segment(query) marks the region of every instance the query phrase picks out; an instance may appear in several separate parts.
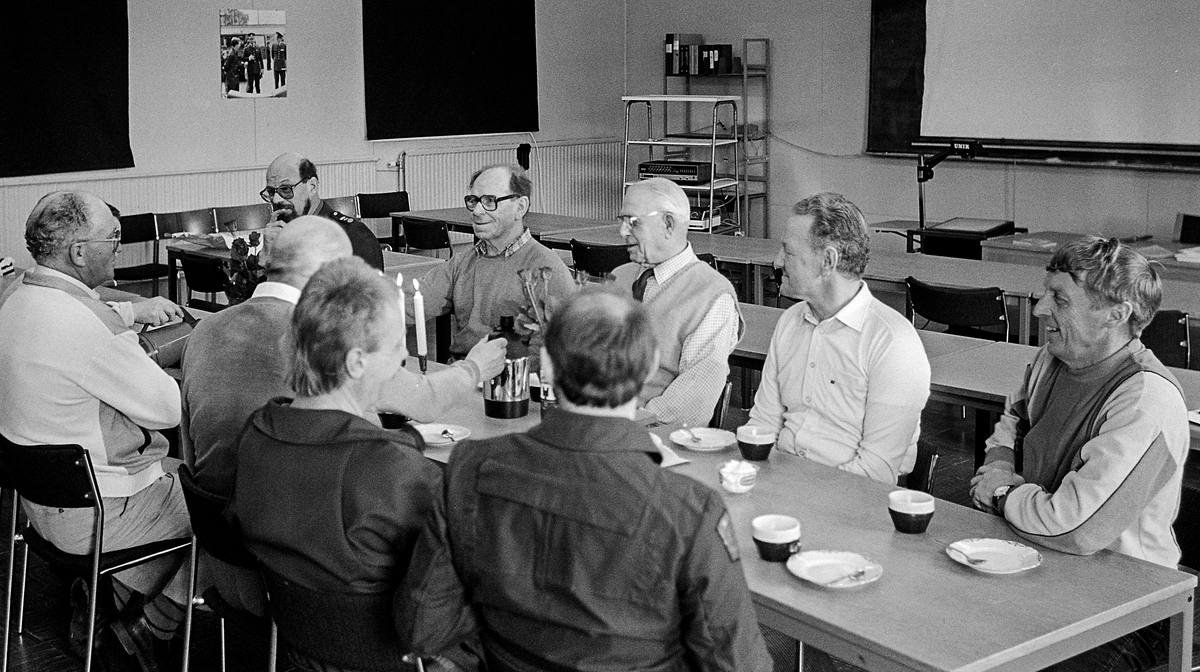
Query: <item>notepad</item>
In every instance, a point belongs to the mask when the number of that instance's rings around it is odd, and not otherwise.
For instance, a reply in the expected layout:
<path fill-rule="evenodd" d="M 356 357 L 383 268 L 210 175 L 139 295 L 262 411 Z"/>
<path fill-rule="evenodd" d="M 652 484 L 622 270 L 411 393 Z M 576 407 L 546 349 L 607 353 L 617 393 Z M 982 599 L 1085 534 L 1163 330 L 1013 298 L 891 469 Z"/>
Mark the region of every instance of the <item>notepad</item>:
<path fill-rule="evenodd" d="M 1156 244 L 1132 248 L 1147 259 L 1158 259 L 1169 258 L 1175 255 L 1173 251 Z M 1197 260 L 1200 261 L 1200 256 Z"/>
<path fill-rule="evenodd" d="M 1021 239 L 1014 239 L 1011 244 L 1015 247 L 1022 247 L 1040 249 L 1054 249 L 1057 245 L 1056 241 L 1040 238 L 1025 238 Z"/>

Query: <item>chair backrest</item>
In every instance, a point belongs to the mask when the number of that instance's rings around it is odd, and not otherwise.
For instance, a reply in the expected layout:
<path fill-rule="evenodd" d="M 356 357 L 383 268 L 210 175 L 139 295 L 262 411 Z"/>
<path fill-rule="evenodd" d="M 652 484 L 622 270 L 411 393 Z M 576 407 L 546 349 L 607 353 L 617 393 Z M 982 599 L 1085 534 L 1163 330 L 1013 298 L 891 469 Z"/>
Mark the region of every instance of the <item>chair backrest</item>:
<path fill-rule="evenodd" d="M 265 568 L 263 572 L 271 610 L 278 628 L 279 635 L 286 645 L 310 658 L 331 665 L 365 671 L 408 669 L 404 661 L 392 614 L 392 593 L 372 594 L 355 594 L 322 592 L 303 587 Z"/>
<path fill-rule="evenodd" d="M 58 508 L 100 508 L 98 485 L 95 480 L 89 453 L 77 444 L 27 446 L 14 443 L 0 435 L 0 482 L 3 486 L 15 489 L 24 499 L 47 507 Z"/>
<path fill-rule="evenodd" d="M 696 255 L 698 260 L 708 265 L 715 270 L 720 271 L 715 255 L 711 253 L 702 253 Z"/>
<path fill-rule="evenodd" d="M 445 249 L 451 250 L 451 257 L 454 253 L 449 236 L 448 228 L 445 222 L 405 219 L 403 233 L 406 249 L 432 250 Z"/>
<path fill-rule="evenodd" d="M 1007 308 L 1002 291 L 999 287 L 983 288 L 962 288 L 939 286 L 922 282 L 911 276 L 906 279 L 908 302 L 911 312 L 932 321 L 952 327 L 1002 327 L 1004 332 L 995 334 L 996 340 L 1007 340 L 1008 323 Z"/>
<path fill-rule="evenodd" d="M 164 238 L 175 233 L 188 233 L 196 235 L 202 235 L 217 232 L 214 214 L 212 207 L 195 210 L 155 214 L 159 235 Z"/>
<path fill-rule="evenodd" d="M 362 218 L 388 218 L 391 212 L 404 212 L 410 209 L 408 193 L 404 191 L 396 191 L 392 192 L 372 193 L 361 193 L 357 195 L 359 215 Z"/>
<path fill-rule="evenodd" d="M 1200 244 L 1200 215 L 1196 215 L 1181 213 L 1178 212 L 1174 230 L 1174 240 L 1181 243 L 1195 245 Z"/>
<path fill-rule="evenodd" d="M 935 481 L 937 463 L 940 458 L 935 445 L 927 441 L 918 442 L 918 446 L 915 464 L 911 472 L 906 475 L 903 485 L 908 488 L 932 494 Z"/>
<path fill-rule="evenodd" d="M 270 221 L 272 214 L 271 206 L 265 202 L 256 204 L 213 208 L 218 231 L 225 232 L 255 230 L 265 228 Z"/>
<path fill-rule="evenodd" d="M 355 217 L 359 217 L 359 210 L 356 196 L 352 195 L 333 198 L 322 198 L 323 201 L 336 211 Z"/>
<path fill-rule="evenodd" d="M 713 415 L 708 424 L 709 428 L 722 428 L 729 406 L 732 389 L 732 381 L 727 380 L 715 406 Z"/>
<path fill-rule="evenodd" d="M 186 255 L 182 255 L 179 260 L 183 271 L 189 292 L 197 292 L 205 294 L 212 294 L 224 292 L 226 288 L 227 277 L 222 262 L 216 259 L 199 258 Z"/>
<path fill-rule="evenodd" d="M 1190 364 L 1190 339 L 1187 313 L 1176 310 L 1160 310 L 1144 329 L 1140 337 L 1143 344 L 1152 351 L 1164 365 L 1180 368 L 1188 368 Z"/>
<path fill-rule="evenodd" d="M 152 212 L 132 215 L 123 215 L 119 218 L 121 227 L 121 245 L 127 245 L 141 243 L 154 242 L 158 240 L 158 231 L 156 223 L 156 217 Z"/>
<path fill-rule="evenodd" d="M 189 467 L 185 464 L 180 466 L 178 473 L 193 532 L 201 546 L 218 559 L 229 564 L 245 568 L 257 568 L 258 564 L 255 558 L 244 546 L 237 531 L 222 515 L 227 503 L 226 499 L 205 490 L 197 484 Z"/>
<path fill-rule="evenodd" d="M 576 270 L 582 271 L 594 276 L 604 276 L 617 267 L 630 261 L 628 249 L 625 245 L 603 245 L 583 243 L 575 239 L 571 239 L 570 246 L 572 254 L 573 264 Z"/>

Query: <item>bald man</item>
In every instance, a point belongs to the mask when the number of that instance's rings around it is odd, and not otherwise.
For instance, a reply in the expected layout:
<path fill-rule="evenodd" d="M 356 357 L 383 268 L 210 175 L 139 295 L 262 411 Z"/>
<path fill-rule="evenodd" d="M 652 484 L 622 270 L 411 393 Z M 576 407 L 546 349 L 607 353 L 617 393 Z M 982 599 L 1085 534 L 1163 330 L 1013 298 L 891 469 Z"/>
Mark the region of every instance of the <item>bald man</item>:
<path fill-rule="evenodd" d="M 26 245 L 37 264 L 0 303 L 0 435 L 23 445 L 79 444 L 90 453 L 105 511 L 104 546 L 106 552 L 159 540 L 191 536 L 186 507 L 174 473 L 179 461 L 167 457 L 168 443 L 157 431 L 180 424 L 180 398 L 177 384 L 142 351 L 135 333 L 93 290 L 112 278 L 120 239 L 120 222 L 103 200 L 86 192 L 66 191 L 48 194 L 40 200 L 26 222 Z M 177 553 L 114 575 L 116 602 L 124 611 L 105 633 L 115 635 L 122 647 L 146 669 L 153 669 L 181 619 L 188 594 L 186 556 Z M 28 519 L 44 537 L 64 552 L 82 554 L 92 551 L 93 514 L 91 510 L 48 508 L 25 501 Z M 85 653 L 87 616 L 86 585 L 81 578 L 72 589 L 74 607 L 70 644 L 79 653 Z M 127 600 L 134 590 L 146 597 L 144 609 Z"/>
<path fill-rule="evenodd" d="M 320 198 L 320 183 L 315 166 L 310 160 L 297 153 L 285 153 L 276 158 L 267 169 L 266 186 L 259 194 L 262 199 L 271 204 L 273 211 L 273 220 L 285 224 L 301 216 L 316 215 L 331 220 L 341 227 L 350 240 L 354 255 L 358 256 L 380 271 L 385 270 L 381 246 L 374 234 L 361 220 L 335 210 Z"/>

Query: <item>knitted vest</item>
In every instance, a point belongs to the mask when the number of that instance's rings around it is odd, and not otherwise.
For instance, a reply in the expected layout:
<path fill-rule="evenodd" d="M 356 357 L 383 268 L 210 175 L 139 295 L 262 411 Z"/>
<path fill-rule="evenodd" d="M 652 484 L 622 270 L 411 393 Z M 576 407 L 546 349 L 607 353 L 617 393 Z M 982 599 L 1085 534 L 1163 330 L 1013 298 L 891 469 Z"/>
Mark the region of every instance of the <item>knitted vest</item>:
<path fill-rule="evenodd" d="M 639 399 L 642 405 L 661 394 L 680 373 L 680 359 L 685 339 L 694 332 L 720 295 L 727 294 L 733 297 L 737 311 L 736 293 L 730 281 L 703 262 L 695 261 L 682 269 L 660 286 L 654 296 L 644 304 L 651 317 L 660 357 L 659 368 L 642 389 Z M 632 296 L 632 285 L 645 268 L 631 262 L 614 269 L 614 291 L 623 296 Z M 744 329 L 739 312 L 738 338 Z"/>

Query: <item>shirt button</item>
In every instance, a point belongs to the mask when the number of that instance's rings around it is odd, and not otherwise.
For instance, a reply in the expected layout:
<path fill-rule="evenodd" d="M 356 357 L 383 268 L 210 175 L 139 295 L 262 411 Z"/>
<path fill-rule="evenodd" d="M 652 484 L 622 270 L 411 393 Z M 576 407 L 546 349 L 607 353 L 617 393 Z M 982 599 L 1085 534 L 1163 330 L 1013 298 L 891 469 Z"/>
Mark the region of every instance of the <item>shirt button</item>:
<path fill-rule="evenodd" d="M 810 362 L 810 368 L 815 368 L 815 362 Z"/>
<path fill-rule="evenodd" d="M 806 397 L 805 400 L 806 403 L 811 403 L 811 397 Z"/>

